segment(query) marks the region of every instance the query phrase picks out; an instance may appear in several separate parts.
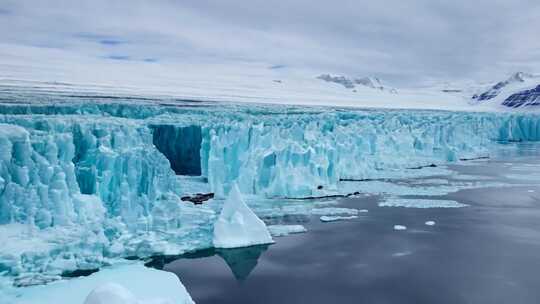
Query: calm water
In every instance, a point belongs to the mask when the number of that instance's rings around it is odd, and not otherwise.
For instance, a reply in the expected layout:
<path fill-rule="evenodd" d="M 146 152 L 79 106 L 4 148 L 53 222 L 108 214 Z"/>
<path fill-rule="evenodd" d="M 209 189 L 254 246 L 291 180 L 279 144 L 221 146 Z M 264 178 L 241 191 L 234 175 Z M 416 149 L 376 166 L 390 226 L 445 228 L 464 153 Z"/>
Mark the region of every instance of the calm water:
<path fill-rule="evenodd" d="M 275 245 L 231 250 L 208 250 L 192 254 L 176 260 L 163 262 L 162 268 L 178 275 L 197 303 L 409 303 L 413 304 L 432 303 L 444 304 L 475 303 L 539 303 L 540 299 L 540 170 L 540 150 L 535 146 L 525 146 L 517 152 L 511 149 L 503 150 L 497 158 L 461 166 L 452 166 L 453 170 L 463 173 L 496 177 L 497 181 L 517 183 L 512 187 L 465 190 L 438 198 L 453 199 L 472 206 L 458 209 L 414 209 L 377 207 L 378 197 L 341 200 L 342 206 L 369 209 L 368 213 L 355 220 L 322 224 L 315 216 L 306 224 L 307 233 L 278 238 Z M 510 180 L 504 176 L 517 173 L 531 176 L 528 186 L 518 186 L 525 181 Z M 407 231 L 393 231 L 394 224 L 407 225 Z M 437 225 L 430 227 L 423 223 L 428 220 L 435 220 Z"/>

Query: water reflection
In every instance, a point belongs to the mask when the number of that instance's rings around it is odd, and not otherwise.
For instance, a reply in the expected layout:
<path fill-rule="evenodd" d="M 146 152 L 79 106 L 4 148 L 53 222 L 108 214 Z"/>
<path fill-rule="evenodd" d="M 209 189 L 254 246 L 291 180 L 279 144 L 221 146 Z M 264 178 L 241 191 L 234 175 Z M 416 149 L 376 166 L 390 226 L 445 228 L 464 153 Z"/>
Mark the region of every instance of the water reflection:
<path fill-rule="evenodd" d="M 202 259 L 217 256 L 221 257 L 228 266 L 236 280 L 240 282 L 245 281 L 256 266 L 261 255 L 268 249 L 269 245 L 258 245 L 248 247 L 227 249 L 215 248 L 211 248 L 188 253 L 177 256 L 159 256 L 153 257 L 145 266 L 160 269 L 167 268 L 167 265 L 175 261 L 183 259 Z"/>

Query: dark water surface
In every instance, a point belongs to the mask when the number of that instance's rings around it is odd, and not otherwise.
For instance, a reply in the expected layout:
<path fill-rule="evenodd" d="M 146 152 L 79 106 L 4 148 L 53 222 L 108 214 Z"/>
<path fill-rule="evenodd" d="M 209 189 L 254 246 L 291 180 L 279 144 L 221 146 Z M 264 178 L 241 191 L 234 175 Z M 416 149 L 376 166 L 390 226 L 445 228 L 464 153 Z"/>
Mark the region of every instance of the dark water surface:
<path fill-rule="evenodd" d="M 165 264 L 162 268 L 177 274 L 197 303 L 408 303 L 412 304 L 435 303 L 441 304 L 478 303 L 495 304 L 540 303 L 540 189 L 538 176 L 526 182 L 532 186 L 520 186 L 524 181 L 511 180 L 504 176 L 518 173 L 524 175 L 540 174 L 540 151 L 534 146 L 486 161 L 476 162 L 472 165 L 450 167 L 457 172 L 494 177 L 499 181 L 517 183 L 512 187 L 488 188 L 465 190 L 438 198 L 453 199 L 471 206 L 463 208 L 447 209 L 377 208 L 377 197 L 345 199 L 341 201 L 342 206 L 369 209 L 369 213 L 360 215 L 359 219 L 322 224 L 316 216 L 306 223 L 307 233 L 278 238 L 274 245 L 231 250 L 205 250 Z M 407 225 L 407 231 L 393 231 L 394 224 Z M 436 220 L 436 226 L 425 226 L 427 220 Z"/>

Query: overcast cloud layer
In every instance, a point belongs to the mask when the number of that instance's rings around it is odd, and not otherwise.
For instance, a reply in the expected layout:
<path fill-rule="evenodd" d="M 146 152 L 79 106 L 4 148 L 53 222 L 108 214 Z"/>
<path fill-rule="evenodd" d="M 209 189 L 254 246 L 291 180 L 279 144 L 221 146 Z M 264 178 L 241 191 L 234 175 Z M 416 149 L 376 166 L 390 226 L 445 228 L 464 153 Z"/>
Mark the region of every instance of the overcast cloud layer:
<path fill-rule="evenodd" d="M 0 0 L 0 56 L 9 55 L 11 50 L 20 48 L 28 65 L 39 63 L 42 69 L 54 64 L 47 55 L 57 51 L 68 55 L 70 62 L 79 63 L 78 67 L 100 61 L 121 61 L 125 64 L 148 64 L 175 65 L 185 63 L 193 64 L 250 65 L 286 70 L 308 70 L 317 73 L 327 72 L 355 76 L 376 75 L 395 83 L 409 84 L 437 80 L 456 80 L 465 79 L 494 80 L 514 71 L 538 72 L 540 68 L 540 41 L 538 34 L 540 27 L 540 0 L 461 0 L 445 1 L 423 0 L 395 1 L 267 1 L 259 0 L 205 1 L 197 0 L 175 1 L 107 1 L 103 0 L 79 1 Z M 3 60 L 4 69 L 10 64 Z"/>

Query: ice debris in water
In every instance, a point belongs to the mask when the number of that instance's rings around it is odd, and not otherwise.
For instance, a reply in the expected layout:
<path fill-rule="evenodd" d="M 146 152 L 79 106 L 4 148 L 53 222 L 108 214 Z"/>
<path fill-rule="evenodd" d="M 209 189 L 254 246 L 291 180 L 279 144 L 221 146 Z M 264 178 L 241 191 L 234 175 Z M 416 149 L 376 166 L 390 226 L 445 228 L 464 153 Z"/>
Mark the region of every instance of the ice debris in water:
<path fill-rule="evenodd" d="M 408 229 L 407 228 L 407 227 L 403 225 L 394 225 L 393 229 L 399 231 Z"/>
<path fill-rule="evenodd" d="M 434 226 L 435 225 L 435 221 L 427 221 L 426 220 L 425 225 L 430 226 Z"/>
<path fill-rule="evenodd" d="M 323 222 L 331 222 L 345 220 L 349 220 L 358 218 L 358 216 L 354 215 L 350 216 L 321 216 L 320 219 Z"/>
<path fill-rule="evenodd" d="M 335 207 L 328 207 L 324 208 L 315 208 L 310 211 L 314 215 L 321 215 L 325 216 L 332 215 L 356 215 L 360 212 L 356 209 L 349 208 Z"/>
<path fill-rule="evenodd" d="M 444 200 L 422 199 L 410 199 L 392 198 L 388 198 L 378 204 L 379 207 L 394 207 L 417 208 L 456 208 L 465 207 L 469 205 L 460 203 L 456 201 L 450 200 Z"/>
<path fill-rule="evenodd" d="M 265 224 L 245 203 L 236 183 L 234 183 L 224 203 L 220 214 L 214 225 L 213 242 L 215 248 L 228 248 L 245 247 L 254 245 L 274 243 L 272 238 Z"/>
<path fill-rule="evenodd" d="M 282 236 L 286 236 L 290 234 L 301 233 L 303 233 L 307 231 L 305 227 L 302 225 L 285 225 L 277 224 L 275 225 L 271 225 L 267 226 L 268 229 L 271 235 L 277 237 Z"/>

